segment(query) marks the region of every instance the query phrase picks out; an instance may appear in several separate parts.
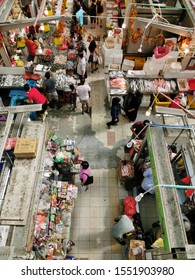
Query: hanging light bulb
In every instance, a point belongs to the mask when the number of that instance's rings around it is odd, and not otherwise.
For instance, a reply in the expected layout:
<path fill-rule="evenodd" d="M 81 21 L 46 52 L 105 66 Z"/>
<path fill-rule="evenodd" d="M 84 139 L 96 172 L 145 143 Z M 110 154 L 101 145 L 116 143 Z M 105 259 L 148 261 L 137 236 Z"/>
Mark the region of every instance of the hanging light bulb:
<path fill-rule="evenodd" d="M 145 114 L 146 116 L 150 116 L 151 115 L 152 107 L 149 107 Z"/>
<path fill-rule="evenodd" d="M 185 54 L 189 53 L 190 49 L 189 51 L 189 47 L 187 47 L 184 51 Z"/>
<path fill-rule="evenodd" d="M 42 23 L 39 29 L 42 31 L 44 31 L 44 25 Z"/>
<path fill-rule="evenodd" d="M 141 44 L 137 51 L 140 53 L 142 52 L 142 46 L 143 48 L 142 44 Z"/>
<path fill-rule="evenodd" d="M 122 25 L 123 30 L 125 27 L 126 29 L 126 24 L 124 22 Z"/>

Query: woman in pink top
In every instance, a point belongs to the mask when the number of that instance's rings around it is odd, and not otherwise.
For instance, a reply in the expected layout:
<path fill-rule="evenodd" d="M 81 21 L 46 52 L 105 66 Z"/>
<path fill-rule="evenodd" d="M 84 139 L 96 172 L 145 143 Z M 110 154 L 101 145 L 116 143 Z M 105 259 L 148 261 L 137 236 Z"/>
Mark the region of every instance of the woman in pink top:
<path fill-rule="evenodd" d="M 30 84 L 25 84 L 24 87 L 25 92 L 26 90 L 26 94 L 28 98 L 30 103 L 41 104 L 42 104 L 42 110 L 37 112 L 36 111 L 37 117 L 42 114 L 47 110 L 47 101 L 46 97 L 42 94 L 35 88 L 32 88 L 28 85 Z"/>
<path fill-rule="evenodd" d="M 84 184 L 87 180 L 87 179 L 91 174 L 91 168 L 89 167 L 89 163 L 86 161 L 82 161 L 81 166 L 80 172 L 79 173 L 79 177 L 81 181 L 81 184 L 84 185 Z M 88 189 L 88 185 L 86 185 L 86 187 L 85 192 Z"/>

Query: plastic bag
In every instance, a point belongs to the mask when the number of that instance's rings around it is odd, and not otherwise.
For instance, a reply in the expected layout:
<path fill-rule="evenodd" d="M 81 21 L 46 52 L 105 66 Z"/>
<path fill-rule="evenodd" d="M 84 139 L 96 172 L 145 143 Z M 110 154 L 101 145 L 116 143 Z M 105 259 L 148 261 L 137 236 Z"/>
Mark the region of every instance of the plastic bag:
<path fill-rule="evenodd" d="M 165 56 L 169 53 L 169 49 L 165 46 L 161 47 L 162 46 L 157 46 L 154 50 L 154 55 L 156 59 L 157 59 L 161 58 Z"/>
<path fill-rule="evenodd" d="M 98 64 L 101 65 L 103 61 L 102 56 L 99 55 L 98 58 Z"/>
<path fill-rule="evenodd" d="M 124 206 L 125 210 L 124 208 L 124 214 L 128 216 L 130 218 L 132 218 L 135 213 L 136 215 L 136 202 L 134 197 L 132 196 L 127 196 L 123 201 Z"/>
<path fill-rule="evenodd" d="M 180 105 L 184 107 L 186 107 L 187 103 L 187 96 L 182 96 L 180 101 Z"/>
<path fill-rule="evenodd" d="M 14 138 L 7 138 L 4 149 L 7 151 L 10 150 L 14 149 L 14 148 L 16 144 L 17 137 L 12 137 Z"/>

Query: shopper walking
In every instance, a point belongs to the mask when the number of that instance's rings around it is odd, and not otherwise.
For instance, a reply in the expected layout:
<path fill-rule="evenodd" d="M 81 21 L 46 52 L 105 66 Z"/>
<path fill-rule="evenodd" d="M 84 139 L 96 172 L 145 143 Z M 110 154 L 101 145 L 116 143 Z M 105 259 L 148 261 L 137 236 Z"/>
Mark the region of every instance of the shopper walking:
<path fill-rule="evenodd" d="M 102 28 L 103 15 L 104 11 L 104 1 L 102 0 L 97 0 L 96 4 L 97 6 L 97 24 L 101 23 L 100 24 L 100 28 Z"/>
<path fill-rule="evenodd" d="M 91 24 L 91 29 L 95 29 L 96 20 L 97 12 L 96 0 L 91 0 L 91 2 L 89 6 L 89 12 Z"/>
<path fill-rule="evenodd" d="M 54 78 L 52 77 L 51 76 L 50 72 L 46 72 L 45 75 L 46 81 L 45 79 L 43 83 L 43 87 L 44 93 L 45 93 L 47 97 L 49 102 L 49 106 L 52 108 L 60 109 L 59 108 L 59 102 L 58 95 L 56 89 L 56 82 Z"/>
<path fill-rule="evenodd" d="M 86 191 L 89 187 L 89 186 L 85 184 L 88 178 L 91 174 L 91 169 L 88 162 L 86 161 L 82 161 L 81 166 L 81 168 L 79 174 L 79 178 L 81 182 L 81 185 L 86 188 L 84 190 Z"/>
<path fill-rule="evenodd" d="M 24 87 L 24 91 L 26 91 L 26 96 L 27 96 L 30 103 L 41 104 L 42 106 L 42 110 L 36 112 L 37 118 L 39 118 L 41 114 L 42 115 L 47 109 L 47 104 L 48 102 L 45 96 L 39 92 L 36 88 L 32 88 L 27 84 L 25 84 Z"/>
<path fill-rule="evenodd" d="M 72 84 L 71 83 L 69 87 L 71 91 L 70 94 L 70 101 L 71 103 L 70 110 L 75 111 L 76 107 L 76 103 L 77 95 L 75 86 Z"/>
<path fill-rule="evenodd" d="M 125 114 L 129 121 L 130 122 L 135 121 L 137 116 L 138 111 L 141 103 L 142 97 L 141 93 L 139 91 L 133 92 L 129 91 L 127 96 L 125 96 L 124 104 L 123 107 Z"/>
<path fill-rule="evenodd" d="M 78 54 L 77 69 L 77 73 L 79 77 L 80 81 L 80 84 L 82 80 L 87 78 L 87 69 L 86 71 L 87 65 L 86 58 L 83 53 L 84 52 L 79 52 Z"/>
<path fill-rule="evenodd" d="M 136 231 L 135 230 L 135 228 L 131 219 L 126 215 L 121 215 L 114 219 L 115 223 L 112 228 L 112 235 L 119 244 L 124 245 L 126 244 L 124 235 L 130 232 Z"/>
<path fill-rule="evenodd" d="M 109 122 L 107 124 L 108 129 L 110 129 L 110 126 L 113 125 L 117 125 L 117 124 L 119 121 L 119 116 L 121 113 L 121 107 L 120 103 L 121 99 L 117 97 L 115 97 L 112 99 L 111 114 L 112 120 Z"/>
<path fill-rule="evenodd" d="M 98 70 L 98 55 L 99 53 L 97 49 L 97 45 L 92 35 L 89 35 L 87 39 L 88 43 L 89 41 L 89 45 L 88 49 L 90 53 L 89 57 L 88 62 L 91 63 L 91 73 L 92 73 L 97 70 Z"/>
<path fill-rule="evenodd" d="M 84 114 L 84 112 L 89 113 L 89 103 L 88 103 L 89 101 L 91 89 L 89 85 L 85 85 L 84 82 L 85 84 L 85 79 L 82 79 L 81 82 L 80 86 L 79 84 L 76 90 L 77 95 L 79 98 L 80 102 L 82 106 L 82 114 Z"/>

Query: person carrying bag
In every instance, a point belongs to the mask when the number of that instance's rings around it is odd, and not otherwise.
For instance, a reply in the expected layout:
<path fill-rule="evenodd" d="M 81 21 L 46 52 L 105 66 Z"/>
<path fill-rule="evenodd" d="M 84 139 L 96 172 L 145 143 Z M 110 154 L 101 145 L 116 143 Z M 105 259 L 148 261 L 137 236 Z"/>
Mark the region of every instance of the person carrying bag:
<path fill-rule="evenodd" d="M 81 183 L 82 188 L 83 186 L 87 187 L 82 189 L 85 191 L 90 187 L 87 186 L 93 183 L 93 176 L 91 176 L 91 168 L 89 167 L 89 163 L 86 161 L 82 161 L 81 166 L 80 173 L 79 171 L 79 176 Z"/>

